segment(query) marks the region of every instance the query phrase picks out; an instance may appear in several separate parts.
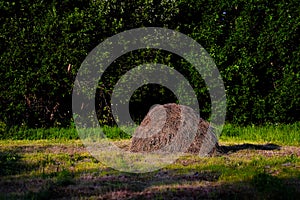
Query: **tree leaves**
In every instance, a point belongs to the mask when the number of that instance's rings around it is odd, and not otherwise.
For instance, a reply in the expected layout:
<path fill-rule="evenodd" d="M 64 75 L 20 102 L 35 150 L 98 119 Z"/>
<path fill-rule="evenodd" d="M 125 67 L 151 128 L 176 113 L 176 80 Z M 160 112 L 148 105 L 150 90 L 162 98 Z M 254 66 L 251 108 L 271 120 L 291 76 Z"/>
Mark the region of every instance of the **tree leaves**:
<path fill-rule="evenodd" d="M 258 0 L 254 0 L 250 2 L 239 0 L 229 2 L 221 0 L 173 1 L 164 0 L 154 1 L 101 1 L 86 0 L 54 2 L 20 0 L 22 1 L 4 1 L 0 2 L 1 24 L 0 40 L 1 44 L 0 71 L 1 75 L 0 90 L 0 121 L 4 121 L 9 126 L 24 124 L 31 126 L 45 127 L 58 125 L 69 126 L 71 119 L 71 94 L 74 79 L 82 61 L 93 48 L 108 37 L 125 30 L 146 26 L 159 26 L 177 30 L 190 36 L 202 45 L 212 56 L 223 77 L 227 94 L 227 120 L 236 123 L 292 122 L 300 119 L 299 80 L 300 72 L 299 3 L 295 0 L 287 2 L 276 0 L 271 3 Z M 193 85 L 198 96 L 202 112 L 209 118 L 210 105 L 208 92 L 201 78 L 190 65 L 176 56 L 156 51 L 148 52 L 144 51 L 137 54 L 125 55 L 113 64 L 113 69 L 106 77 L 111 77 L 102 81 L 98 111 L 100 116 L 110 112 L 109 103 L 112 88 L 120 76 L 133 66 L 147 62 L 155 62 L 170 65 L 182 73 Z M 54 120 L 50 119 L 47 109 L 54 111 Z M 111 118 L 106 115 L 106 123 L 111 124 Z M 168 95 L 165 91 L 161 90 L 162 94 L 167 95 L 164 99 L 168 99 Z M 137 102 L 142 99 L 134 98 Z M 58 104 L 58 109 L 53 108 Z M 29 98 L 31 105 L 27 103 Z"/>

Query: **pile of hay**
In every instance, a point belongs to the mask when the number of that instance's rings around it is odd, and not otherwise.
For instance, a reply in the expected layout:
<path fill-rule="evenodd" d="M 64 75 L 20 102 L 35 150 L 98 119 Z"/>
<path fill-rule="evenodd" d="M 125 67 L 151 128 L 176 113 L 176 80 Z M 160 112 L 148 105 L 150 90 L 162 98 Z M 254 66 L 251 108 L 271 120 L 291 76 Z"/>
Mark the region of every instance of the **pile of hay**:
<path fill-rule="evenodd" d="M 130 152 L 149 152 L 161 150 L 168 152 L 181 152 L 194 154 L 198 154 L 201 156 L 209 156 L 214 154 L 219 148 L 217 137 L 210 126 L 209 128 L 209 123 L 204 120 L 190 107 L 171 103 L 170 104 L 158 105 L 151 109 L 143 120 L 139 127 L 135 130 L 130 147 Z"/>

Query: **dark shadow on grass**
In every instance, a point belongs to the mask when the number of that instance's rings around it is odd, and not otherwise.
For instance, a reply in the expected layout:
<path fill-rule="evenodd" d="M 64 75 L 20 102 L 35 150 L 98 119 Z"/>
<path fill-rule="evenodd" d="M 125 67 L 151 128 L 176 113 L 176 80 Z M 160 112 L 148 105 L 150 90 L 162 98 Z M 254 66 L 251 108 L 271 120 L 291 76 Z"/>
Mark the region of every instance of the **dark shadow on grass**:
<path fill-rule="evenodd" d="M 239 182 L 227 183 L 220 183 L 218 181 L 223 172 L 222 170 L 213 170 L 197 171 L 197 168 L 185 170 L 171 169 L 162 169 L 151 173 L 139 174 L 122 173 L 112 169 L 108 168 L 97 171 L 93 170 L 82 170 L 74 172 L 68 169 L 46 176 L 41 179 L 46 182 L 37 190 L 29 190 L 38 180 L 30 180 L 35 178 L 21 177 L 12 177 L 5 182 L 0 180 L 1 191 L 0 196 L 9 198 L 15 196 L 16 199 L 27 199 L 64 198 L 68 199 L 77 197 L 86 198 L 105 199 L 296 199 L 300 194 L 300 190 L 296 187 L 300 185 L 299 176 L 291 178 L 283 179 L 267 174 L 259 172 L 249 180 L 244 180 Z M 26 170 L 35 167 L 23 162 L 19 153 L 24 152 L 47 151 L 49 147 L 25 147 L 13 150 L 6 151 L 0 151 L 0 171 L 3 166 L 7 171 L 3 175 L 16 174 L 26 172 Z M 244 144 L 240 145 L 221 146 L 223 153 L 227 154 L 233 152 L 249 149 L 260 150 L 279 150 L 280 146 L 273 144 L 258 145 L 254 144 Z M 11 183 L 15 187 L 14 182 L 21 187 L 26 186 L 20 195 L 16 193 L 7 192 L 12 188 Z M 65 150 L 61 146 L 58 151 Z M 77 161 L 87 157 L 77 158 Z"/>
<path fill-rule="evenodd" d="M 122 173 L 109 168 L 108 167 L 105 175 L 100 172 L 90 171 L 78 171 L 71 180 L 74 184 L 68 184 L 64 182 L 59 182 L 55 179 L 51 179 L 45 182 L 51 183 L 40 187 L 41 189 L 37 191 L 24 191 L 20 194 L 11 194 L 2 195 L 2 197 L 12 197 L 26 199 L 44 199 L 44 197 L 56 199 L 58 198 L 67 199 L 76 198 L 80 196 L 81 198 L 110 199 L 298 199 L 300 192 L 297 187 L 300 183 L 299 179 L 292 180 L 291 178 L 283 179 L 264 173 L 258 173 L 249 180 L 227 183 L 218 183 L 219 178 L 223 174 L 219 171 L 198 171 L 195 169 L 187 172 L 174 169 L 162 169 L 154 172 L 139 174 Z M 35 184 L 35 181 L 26 179 L 24 185 Z M 86 173 L 87 176 L 78 176 Z M 70 179 L 69 175 L 64 177 Z"/>
<path fill-rule="evenodd" d="M 30 145 L 14 146 L 7 150 L 12 151 L 18 154 L 31 153 L 39 153 L 43 152 L 54 153 L 70 153 L 68 154 L 76 153 L 84 151 L 86 151 L 83 145 L 76 146 L 72 146 L 66 147 L 66 146 L 55 143 L 54 144 L 40 145 Z"/>
<path fill-rule="evenodd" d="M 79 197 L 83 198 L 108 199 L 295 199 L 300 195 L 300 191 L 295 188 L 299 185 L 300 181 L 296 176 L 293 181 L 291 178 L 283 179 L 267 174 L 259 172 L 249 180 L 229 183 L 219 183 L 218 180 L 222 174 L 222 170 L 210 170 L 198 171 L 196 168 L 187 170 L 171 169 L 163 169 L 152 172 L 141 174 L 122 173 L 110 168 L 106 168 L 98 171 L 92 170 L 81 170 L 74 173 L 71 171 L 63 171 L 54 177 L 45 178 L 45 184 L 41 186 L 39 190 L 28 190 L 27 188 L 32 188 L 35 183 L 34 179 L 26 177 L 19 184 L 27 187 L 19 194 L 5 192 L 2 195 L 0 191 L 0 196 L 9 198 L 12 197 L 26 199 L 44 199 L 44 197 L 56 199 L 61 198 L 69 199 Z M 2 192 L 6 191 L 5 186 L 9 192 L 10 185 L 14 182 L 18 182 L 20 177 L 15 179 L 12 177 L 6 184 L 2 184 Z"/>
<path fill-rule="evenodd" d="M 188 183 L 199 182 L 203 181 L 208 182 L 217 182 L 222 173 L 214 171 L 203 171 L 199 172 L 195 171 L 186 173 L 179 172 L 178 170 L 158 170 L 158 171 L 140 174 L 128 173 L 124 173 L 108 168 L 107 170 L 107 174 L 103 175 L 98 175 L 97 172 L 78 171 L 74 174 L 75 178 L 72 181 L 75 185 L 54 184 L 48 188 L 48 193 L 51 193 L 51 198 L 71 198 L 79 196 L 83 198 L 89 198 L 95 196 L 99 199 L 123 199 L 139 197 L 139 194 L 144 193 L 147 188 L 158 187 L 162 187 L 176 184 L 180 185 Z M 81 175 L 88 172 L 89 176 L 77 177 Z M 39 195 L 33 193 L 30 195 Z M 124 192 L 125 196 L 122 196 Z"/>
<path fill-rule="evenodd" d="M 39 167 L 38 165 L 28 164 L 21 160 L 22 156 L 15 151 L 13 150 L 7 150 L 3 151 L 0 151 L 0 176 L 15 175 L 24 173 L 28 171 L 30 171 Z"/>
<path fill-rule="evenodd" d="M 124 199 L 123 192 L 128 193 L 127 197 L 134 198 L 145 192 L 147 188 L 158 187 L 162 187 L 176 184 L 180 185 L 188 183 L 199 182 L 203 181 L 208 182 L 217 182 L 222 173 L 214 171 L 195 171 L 184 173 L 175 169 L 173 170 L 158 170 L 158 171 L 140 174 L 126 173 L 119 172 L 111 168 L 107 168 L 105 173 L 86 170 L 78 171 L 75 173 L 68 171 L 68 173 L 57 173 L 58 176 L 46 178 L 48 180 L 44 183 L 50 182 L 51 184 L 40 186 L 41 189 L 37 191 L 26 190 L 26 188 L 20 192 L 20 195 L 5 193 L 2 194 L 2 196 L 8 198 L 13 197 L 17 198 L 36 199 L 45 194 L 52 198 L 75 198 L 79 196 L 83 198 L 89 198 L 95 196 L 99 199 L 109 199 L 114 198 L 112 193 L 117 193 L 114 199 Z M 22 177 L 22 181 L 20 183 L 20 178 L 12 178 L 9 183 L 15 182 L 13 185 L 25 185 L 30 187 L 33 187 L 28 184 L 35 183 L 34 178 Z M 0 190 L 0 199 L 1 199 L 1 192 L 9 191 L 11 190 L 11 186 L 5 182 L 0 181 L 0 185 L 4 186 Z"/>
<path fill-rule="evenodd" d="M 204 171 L 198 172 L 193 170 L 185 173 L 176 169 L 170 170 L 161 169 L 155 172 L 140 174 L 118 173 L 111 168 L 112 174 L 102 175 L 96 175 L 90 179 L 82 178 L 75 179 L 75 186 L 65 186 L 61 185 L 57 187 L 54 186 L 48 189 L 53 198 L 70 198 L 78 196 L 85 198 L 95 197 L 98 199 L 295 199 L 300 195 L 300 191 L 296 189 L 296 185 L 300 183 L 299 179 L 297 184 L 287 184 L 293 181 L 291 178 L 283 179 L 267 174 L 258 172 L 252 179 L 229 183 L 218 184 L 219 177 L 221 176 L 221 172 L 215 171 Z"/>
<path fill-rule="evenodd" d="M 279 150 L 282 148 L 278 145 L 270 143 L 262 145 L 254 144 L 250 144 L 246 143 L 246 144 L 233 145 L 225 146 L 220 146 L 220 153 L 224 153 L 225 154 L 237 152 L 241 150 L 248 150 L 246 149 L 253 150 Z"/>
<path fill-rule="evenodd" d="M 152 190 L 131 196 L 130 199 L 283 199 L 298 199 L 300 192 L 296 187 L 286 184 L 292 181 L 291 179 L 282 179 L 269 175 L 261 174 L 257 174 L 250 180 L 248 180 L 237 182 L 221 184 L 193 185 L 192 183 L 188 185 L 184 185 L 176 187 L 169 186 L 158 190 Z M 107 196 L 108 198 L 111 196 Z"/>

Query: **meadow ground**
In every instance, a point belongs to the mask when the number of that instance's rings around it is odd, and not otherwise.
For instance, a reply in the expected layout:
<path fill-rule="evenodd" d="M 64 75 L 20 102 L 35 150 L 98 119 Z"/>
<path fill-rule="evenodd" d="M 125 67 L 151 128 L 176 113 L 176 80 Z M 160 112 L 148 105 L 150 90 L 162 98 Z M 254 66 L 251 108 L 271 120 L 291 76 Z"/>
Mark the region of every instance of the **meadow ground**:
<path fill-rule="evenodd" d="M 136 199 L 261 199 L 297 199 L 300 195 L 300 146 L 298 138 L 289 140 L 284 139 L 279 142 L 274 136 L 272 140 L 265 137 L 258 138 L 253 136 L 254 140 L 245 140 L 246 136 L 227 134 L 225 128 L 225 134 L 220 139 L 220 144 L 224 151 L 213 157 L 186 156 L 181 157 L 172 164 L 159 170 L 153 172 L 138 174 L 120 172 L 104 165 L 89 154 L 80 140 L 53 139 L 43 140 L 0 140 L 0 199 Z M 126 149 L 130 142 L 127 138 L 115 141 L 121 147 Z"/>

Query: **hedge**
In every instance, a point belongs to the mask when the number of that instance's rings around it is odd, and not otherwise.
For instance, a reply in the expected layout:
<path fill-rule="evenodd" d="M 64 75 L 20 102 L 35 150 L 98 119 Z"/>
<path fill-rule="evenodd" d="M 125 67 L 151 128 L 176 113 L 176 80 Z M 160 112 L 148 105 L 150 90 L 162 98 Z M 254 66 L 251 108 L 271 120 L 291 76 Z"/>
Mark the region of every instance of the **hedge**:
<path fill-rule="evenodd" d="M 269 2 L 258 0 L 245 1 L 241 0 L 228 1 L 224 0 L 141 0 L 133 1 L 102 0 L 54 1 L 50 2 L 22 0 L 18 1 L 0 1 L 1 25 L 0 43 L 1 41 L 0 118 L 1 124 L 6 127 L 18 126 L 35 127 L 69 127 L 72 123 L 71 99 L 73 83 L 81 63 L 92 49 L 107 38 L 125 30 L 135 28 L 152 26 L 169 28 L 186 34 L 194 39 L 205 48 L 215 61 L 224 81 L 227 98 L 227 122 L 238 124 L 290 123 L 300 120 L 300 47 L 299 42 L 300 8 L 297 0 L 284 1 L 280 0 Z M 114 121 L 111 115 L 110 98 L 114 84 L 126 71 L 139 64 L 150 62 L 157 62 L 172 66 L 183 74 L 189 80 L 197 93 L 202 115 L 208 119 L 210 115 L 210 100 L 204 82 L 191 66 L 181 58 L 168 52 L 149 50 L 140 50 L 124 55 L 113 63 L 109 68 L 104 79 L 99 81 L 99 87 L 96 100 L 98 117 L 101 124 L 113 125 Z M 177 101 L 173 94 L 166 88 L 155 85 L 147 85 L 136 92 L 131 101 L 131 113 L 136 121 L 140 121 L 152 104 Z"/>

